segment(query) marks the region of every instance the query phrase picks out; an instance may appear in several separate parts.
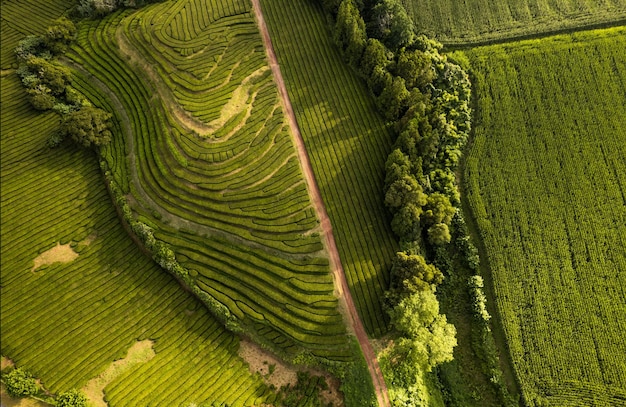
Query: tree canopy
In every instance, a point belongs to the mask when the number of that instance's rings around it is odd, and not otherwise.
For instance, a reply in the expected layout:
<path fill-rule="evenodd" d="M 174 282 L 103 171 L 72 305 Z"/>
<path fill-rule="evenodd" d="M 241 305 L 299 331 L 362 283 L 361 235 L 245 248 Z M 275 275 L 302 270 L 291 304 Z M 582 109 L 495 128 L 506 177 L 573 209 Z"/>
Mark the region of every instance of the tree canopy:
<path fill-rule="evenodd" d="M 64 135 L 70 137 L 76 142 L 85 147 L 96 146 L 101 146 L 110 142 L 112 135 L 110 131 L 110 119 L 113 115 L 97 108 L 88 106 L 65 115 L 61 126 L 61 130 Z"/>

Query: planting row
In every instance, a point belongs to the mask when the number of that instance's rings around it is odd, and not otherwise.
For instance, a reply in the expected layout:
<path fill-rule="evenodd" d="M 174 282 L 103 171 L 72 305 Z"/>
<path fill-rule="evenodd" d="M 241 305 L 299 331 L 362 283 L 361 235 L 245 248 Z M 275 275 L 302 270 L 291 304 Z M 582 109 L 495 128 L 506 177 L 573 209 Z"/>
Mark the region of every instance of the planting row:
<path fill-rule="evenodd" d="M 262 1 L 263 10 L 296 115 L 333 228 L 342 262 L 357 308 L 365 326 L 370 334 L 379 335 L 386 331 L 386 318 L 382 308 L 383 293 L 388 285 L 388 271 L 395 246 L 381 197 L 385 161 L 391 147 L 391 134 L 376 111 L 364 85 L 343 61 L 328 31 L 322 10 L 312 2 L 296 3 L 285 1 Z"/>
<path fill-rule="evenodd" d="M 93 154 L 67 143 L 51 150 L 45 146 L 46 140 L 58 127 L 57 114 L 40 114 L 33 110 L 24 97 L 17 75 L 2 77 L 2 96 L 0 152 L 2 192 L 1 218 L 3 235 L 0 247 L 2 294 L 2 310 L 0 321 L 2 353 L 40 378 L 45 386 L 55 393 L 81 387 L 100 374 L 115 360 L 123 357 L 137 339 L 152 339 L 157 353 L 151 360 L 132 368 L 103 388 L 110 405 L 174 405 L 209 402 L 226 403 L 233 406 L 256 405 L 273 401 L 274 397 L 258 376 L 252 376 L 237 354 L 238 339 L 223 328 L 198 301 L 182 290 L 176 282 L 137 249 L 121 225 L 109 198 Z M 33 270 L 35 258 L 58 244 L 70 244 L 78 257 L 69 262 L 44 263 Z M 229 384 L 217 387 L 212 385 L 219 380 Z"/>
<path fill-rule="evenodd" d="M 345 327 L 339 313 L 326 258 L 316 229 L 318 225 L 270 75 L 263 58 L 250 59 L 253 63 L 232 63 L 226 86 L 232 88 L 230 100 L 243 92 L 242 103 L 248 104 L 243 117 L 237 114 L 220 123 L 215 133 L 223 132 L 223 137 L 197 134 L 210 125 L 190 116 L 172 92 L 181 87 L 166 79 L 192 77 L 179 67 L 175 52 L 157 52 L 151 44 L 159 43 L 161 47 L 175 47 L 159 41 L 142 23 L 156 19 L 167 20 L 193 2 L 156 4 L 133 13 L 123 12 L 97 22 L 85 23 L 69 56 L 83 68 L 77 70 L 86 93 L 105 94 L 98 99 L 114 107 L 125 147 L 116 141 L 101 151 L 114 178 L 127 175 L 132 207 L 141 220 L 154 230 L 154 236 L 171 247 L 179 264 L 188 271 L 193 284 L 203 293 L 227 306 L 230 312 L 261 341 L 278 347 L 278 351 L 292 357 L 303 352 L 334 360 L 350 359 Z M 205 78 L 207 92 L 193 93 L 197 106 L 212 109 L 208 91 L 218 86 L 212 74 Z M 256 44 L 246 39 L 229 43 L 234 52 L 240 46 L 258 52 L 261 37 L 256 33 Z M 137 66 L 153 66 L 149 80 L 142 79 L 133 72 Z M 208 30 L 195 29 L 208 45 L 221 33 Z M 222 116 L 234 107 L 224 100 L 219 110 Z M 128 163 L 128 171 L 117 170 L 121 163 Z M 216 4 L 201 2 L 210 11 Z M 135 39 L 150 35 L 149 43 Z M 162 76 L 169 69 L 172 75 Z M 178 40 L 177 47 L 186 42 Z"/>
<path fill-rule="evenodd" d="M 469 52 L 477 79 L 478 121 L 475 142 L 468 159 L 466 174 L 469 200 L 484 240 L 493 277 L 497 303 L 518 378 L 527 404 L 538 405 L 549 399 L 552 404 L 569 405 L 571 394 L 562 393 L 566 382 L 576 383 L 576 388 L 592 387 L 605 390 L 597 395 L 598 400 L 610 400 L 619 395 L 611 389 L 626 388 L 626 341 L 622 332 L 626 325 L 626 308 L 623 300 L 626 287 L 626 198 L 626 128 L 624 120 L 626 116 L 626 28 L 612 29 L 475 49 Z"/>

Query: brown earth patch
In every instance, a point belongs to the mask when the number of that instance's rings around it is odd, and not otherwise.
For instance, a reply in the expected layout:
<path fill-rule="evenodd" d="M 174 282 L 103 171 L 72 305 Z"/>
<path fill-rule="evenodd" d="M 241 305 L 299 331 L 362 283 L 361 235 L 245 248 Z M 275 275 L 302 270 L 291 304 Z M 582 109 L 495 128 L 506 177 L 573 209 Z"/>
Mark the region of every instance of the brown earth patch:
<path fill-rule="evenodd" d="M 258 373 L 268 385 L 274 385 L 278 391 L 282 386 L 297 384 L 297 371 L 306 371 L 314 375 L 320 376 L 324 377 L 328 386 L 328 390 L 321 392 L 322 401 L 327 404 L 332 402 L 334 406 L 344 406 L 343 396 L 339 390 L 340 381 L 327 373 L 316 369 L 304 368 L 299 369 L 293 366 L 287 364 L 269 352 L 247 339 L 240 339 L 239 356 L 243 358 L 248 364 L 250 372 L 254 374 Z"/>
<path fill-rule="evenodd" d="M 46 251 L 38 255 L 34 260 L 34 264 L 31 270 L 33 272 L 40 267 L 44 265 L 52 264 L 57 262 L 66 263 L 70 262 L 76 259 L 79 255 L 71 248 L 69 244 L 61 245 L 58 241 L 57 245 Z"/>
<path fill-rule="evenodd" d="M 143 340 L 135 343 L 130 347 L 125 358 L 114 361 L 109 366 L 104 372 L 89 381 L 81 390 L 89 400 L 91 406 L 96 407 L 108 407 L 108 405 L 104 400 L 104 389 L 111 381 L 124 372 L 141 363 L 144 363 L 152 359 L 156 355 L 153 348 L 154 342 L 151 340 Z"/>

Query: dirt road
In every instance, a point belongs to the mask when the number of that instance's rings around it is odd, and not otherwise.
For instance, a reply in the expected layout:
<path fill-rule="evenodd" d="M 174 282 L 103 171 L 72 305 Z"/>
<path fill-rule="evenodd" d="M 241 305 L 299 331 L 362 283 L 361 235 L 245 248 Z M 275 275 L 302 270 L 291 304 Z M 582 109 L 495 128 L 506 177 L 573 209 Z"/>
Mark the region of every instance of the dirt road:
<path fill-rule="evenodd" d="M 340 259 L 332 231 L 332 227 L 321 196 L 304 143 L 286 88 L 262 12 L 259 0 L 251 0 L 269 61 L 270 66 L 278 89 L 285 113 L 293 133 L 295 145 L 312 201 L 322 226 L 324 242 L 330 256 L 330 265 L 335 277 L 339 296 L 350 316 L 349 323 L 359 342 L 366 360 L 375 388 L 379 406 L 384 407 L 390 406 L 386 385 L 375 354 L 355 307 Z"/>

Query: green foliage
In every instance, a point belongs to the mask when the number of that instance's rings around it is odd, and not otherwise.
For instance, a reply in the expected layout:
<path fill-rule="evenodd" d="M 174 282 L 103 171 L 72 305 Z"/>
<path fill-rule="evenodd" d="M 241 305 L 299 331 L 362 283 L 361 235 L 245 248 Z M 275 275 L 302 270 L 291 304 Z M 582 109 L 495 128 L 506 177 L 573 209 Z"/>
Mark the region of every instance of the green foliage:
<path fill-rule="evenodd" d="M 75 389 L 70 390 L 62 393 L 56 398 L 55 407 L 86 407 L 88 399 L 83 393 Z"/>
<path fill-rule="evenodd" d="M 403 6 L 400 0 L 380 0 L 374 7 L 372 11 L 372 20 L 371 27 L 374 37 L 379 39 L 392 50 L 411 45 L 415 36 L 413 23 Z"/>
<path fill-rule="evenodd" d="M 297 382 L 293 386 L 289 384 L 282 386 L 278 394 L 278 401 L 274 403 L 278 407 L 325 407 L 321 400 L 320 392 L 329 389 L 324 377 L 313 375 L 306 371 L 299 371 L 297 374 Z"/>
<path fill-rule="evenodd" d="M 432 290 L 418 290 L 401 300 L 390 312 L 391 322 L 395 328 L 402 336 L 393 347 L 393 354 L 392 359 L 398 360 L 399 365 L 404 365 L 420 371 L 431 371 L 434 366 L 453 359 L 453 348 L 457 345 L 455 327 L 451 324 L 447 323 L 446 316 L 439 314 L 439 304 Z"/>
<path fill-rule="evenodd" d="M 54 21 L 54 24 L 47 29 L 43 37 L 43 41 L 47 49 L 48 49 L 54 54 L 64 53 L 69 45 L 76 39 L 76 35 L 77 33 L 76 28 L 72 22 L 64 16 Z"/>
<path fill-rule="evenodd" d="M 83 108 L 65 115 L 61 127 L 61 131 L 66 137 L 70 137 L 77 143 L 84 147 L 88 147 L 95 146 L 99 147 L 105 145 L 111 141 L 110 120 L 112 115 L 99 108 L 91 107 L 83 107 Z"/>
<path fill-rule="evenodd" d="M 20 40 L 14 52 L 19 61 L 25 61 L 29 56 L 33 55 L 37 56 L 42 54 L 46 48 L 44 40 L 41 36 L 30 35 L 21 40 Z"/>
<path fill-rule="evenodd" d="M 52 95 L 57 96 L 61 95 L 65 90 L 66 86 L 71 83 L 71 75 L 69 69 L 46 59 L 38 56 L 31 55 L 26 58 L 25 63 L 28 70 L 34 74 L 39 82 L 36 84 L 41 84 L 47 87 L 50 91 Z"/>
<path fill-rule="evenodd" d="M 391 282 L 389 290 L 396 300 L 391 304 L 395 306 L 400 299 L 419 291 L 429 290 L 443 281 L 443 273 L 433 265 L 427 263 L 423 256 L 404 252 L 397 252 L 392 264 L 391 273 Z"/>
<path fill-rule="evenodd" d="M 11 397 L 16 398 L 28 397 L 37 393 L 39 389 L 36 381 L 30 373 L 21 368 L 17 368 L 2 376 L 6 387 L 7 392 Z"/>
<path fill-rule="evenodd" d="M 406 175 L 391 184 L 385 195 L 385 204 L 392 210 L 397 210 L 408 204 L 412 204 L 420 206 L 424 206 L 428 202 L 427 197 L 423 192 L 422 188 L 413 177 Z"/>
<path fill-rule="evenodd" d="M 344 54 L 352 64 L 359 65 L 366 45 L 367 37 L 364 20 L 361 17 L 354 0 L 347 0 L 342 2 L 338 10 L 334 32 L 335 39 L 343 50 Z"/>
<path fill-rule="evenodd" d="M 626 386 L 626 351 L 622 329 L 626 307 L 621 292 L 626 285 L 626 276 L 622 271 L 626 256 L 622 237 L 626 232 L 623 189 L 625 169 L 626 133 L 622 118 L 626 117 L 626 28 L 618 27 L 473 49 L 468 52 L 476 79 L 474 83 L 480 120 L 474 126 L 476 133 L 465 171 L 469 202 L 487 251 L 492 279 L 508 347 L 525 402 L 530 405 L 569 405 L 573 400 L 580 405 L 620 405 Z"/>
<path fill-rule="evenodd" d="M 406 48 L 402 48 L 397 52 L 396 74 L 405 80 L 406 87 L 409 89 L 416 88 L 423 89 L 427 84 L 432 82 L 435 76 L 435 72 L 432 66 L 432 61 L 430 56 L 424 52 L 418 49 L 414 50 L 407 50 Z"/>

